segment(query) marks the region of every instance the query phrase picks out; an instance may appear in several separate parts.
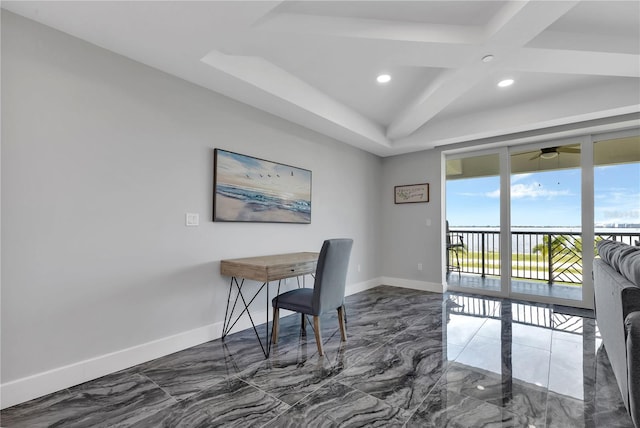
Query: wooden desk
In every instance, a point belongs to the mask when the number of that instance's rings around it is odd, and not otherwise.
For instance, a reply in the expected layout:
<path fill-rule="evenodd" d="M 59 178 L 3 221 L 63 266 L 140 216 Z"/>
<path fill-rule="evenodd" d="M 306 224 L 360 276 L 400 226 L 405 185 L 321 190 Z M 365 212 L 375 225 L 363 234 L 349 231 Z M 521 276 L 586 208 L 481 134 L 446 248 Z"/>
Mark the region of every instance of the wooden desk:
<path fill-rule="evenodd" d="M 227 276 L 244 278 L 263 282 L 267 282 L 309 274 L 315 273 L 319 253 L 303 252 L 295 253 L 225 260 L 221 260 L 220 271 L 222 275 Z"/>
<path fill-rule="evenodd" d="M 224 260 L 220 264 L 220 271 L 222 275 L 231 277 L 227 305 L 223 327 L 222 340 L 226 337 L 244 313 L 248 315 L 265 357 L 269 356 L 271 343 L 269 332 L 269 307 L 271 303 L 269 297 L 269 282 L 278 280 L 278 290 L 275 296 L 279 295 L 281 282 L 282 279 L 297 277 L 300 287 L 299 277 L 315 273 L 319 254 L 311 252 L 300 252 L 275 255 Z M 262 343 L 249 309 L 250 305 L 266 285 L 267 318 L 266 323 L 266 348 Z M 245 279 L 258 281 L 263 283 L 247 303 L 242 291 Z M 234 314 L 239 297 L 245 307 L 234 320 Z M 231 310 L 229 310 L 234 283 L 237 289 L 237 293 Z M 240 277 L 242 282 L 237 282 Z"/>

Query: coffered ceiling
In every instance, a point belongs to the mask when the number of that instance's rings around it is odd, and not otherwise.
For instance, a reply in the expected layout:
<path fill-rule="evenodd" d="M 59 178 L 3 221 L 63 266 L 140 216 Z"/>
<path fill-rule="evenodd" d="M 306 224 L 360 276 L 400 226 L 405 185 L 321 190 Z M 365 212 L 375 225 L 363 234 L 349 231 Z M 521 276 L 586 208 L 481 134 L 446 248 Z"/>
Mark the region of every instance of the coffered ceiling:
<path fill-rule="evenodd" d="M 342 141 L 382 156 L 605 118 L 629 118 L 640 111 L 640 1 L 472 1 L 287 1 L 121 2 L 2 2 L 3 8 Z M 388 73 L 392 80 L 380 85 L 375 77 Z M 505 79 L 515 80 L 511 86 L 500 88 L 497 83 Z"/>

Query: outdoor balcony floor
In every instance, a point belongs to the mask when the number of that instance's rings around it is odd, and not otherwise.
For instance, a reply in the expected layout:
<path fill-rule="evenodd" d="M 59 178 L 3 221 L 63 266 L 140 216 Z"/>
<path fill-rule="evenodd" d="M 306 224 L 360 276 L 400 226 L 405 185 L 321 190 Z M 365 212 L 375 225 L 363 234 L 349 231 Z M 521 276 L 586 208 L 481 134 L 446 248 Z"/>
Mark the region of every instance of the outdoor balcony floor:
<path fill-rule="evenodd" d="M 544 282 L 540 282 L 512 279 L 512 293 L 535 295 L 561 299 L 575 300 L 582 301 L 582 286 L 569 286 L 557 284 L 550 285 Z M 461 273 L 453 271 L 447 275 L 447 281 L 448 285 L 458 287 L 496 291 L 500 291 L 501 285 L 501 281 L 500 277 L 482 277 L 482 275 Z"/>

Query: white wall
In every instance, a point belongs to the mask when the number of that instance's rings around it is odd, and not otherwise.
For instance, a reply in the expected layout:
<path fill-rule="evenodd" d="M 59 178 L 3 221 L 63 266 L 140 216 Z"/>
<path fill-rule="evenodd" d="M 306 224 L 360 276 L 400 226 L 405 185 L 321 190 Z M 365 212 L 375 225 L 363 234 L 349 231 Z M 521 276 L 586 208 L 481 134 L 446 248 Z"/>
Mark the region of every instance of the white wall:
<path fill-rule="evenodd" d="M 381 274 L 381 202 L 384 198 L 385 220 L 398 221 L 390 215 L 388 183 L 396 179 L 389 171 L 383 181 L 381 159 L 36 23 L 2 11 L 2 145 L 1 149 L 2 233 L 1 379 L 3 407 L 59 388 L 60 384 L 78 382 L 175 348 L 210 339 L 223 320 L 229 279 L 219 276 L 219 259 L 297 251 L 317 251 L 325 238 L 352 237 L 355 241 L 348 280 L 353 289 L 378 283 Z M 213 148 L 221 148 L 313 170 L 311 225 L 212 223 Z M 151 349 L 142 345 L 196 331 L 194 335 Z M 394 274 L 403 275 L 403 252 L 386 265 Z M 186 212 L 200 213 L 200 227 L 184 227 Z M 433 203 L 419 207 L 391 207 L 400 210 L 425 210 L 436 221 Z M 437 171 L 408 179 L 436 183 Z M 426 263 L 432 252 L 415 243 Z M 393 248 L 400 247 L 400 235 L 393 240 Z"/>
<path fill-rule="evenodd" d="M 443 291 L 442 272 L 442 254 L 441 201 L 442 195 L 441 164 L 441 155 L 439 150 L 429 150 L 384 159 L 383 163 L 382 234 L 383 245 L 381 254 L 382 270 L 385 276 L 384 281 L 389 284 L 435 291 Z M 394 204 L 394 186 L 419 183 L 430 183 L 430 203 Z M 418 263 L 422 263 L 422 271 L 418 270 Z M 429 219 L 431 226 L 426 226 Z"/>

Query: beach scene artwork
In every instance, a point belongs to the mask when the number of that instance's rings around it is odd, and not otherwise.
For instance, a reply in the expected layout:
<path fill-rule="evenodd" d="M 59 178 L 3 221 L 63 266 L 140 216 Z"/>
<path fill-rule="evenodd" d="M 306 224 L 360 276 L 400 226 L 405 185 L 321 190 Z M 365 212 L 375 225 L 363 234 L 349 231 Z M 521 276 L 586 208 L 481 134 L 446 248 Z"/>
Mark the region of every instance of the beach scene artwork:
<path fill-rule="evenodd" d="M 247 222 L 311 223 L 311 171 L 223 150 L 216 148 L 214 164 L 214 221 Z"/>

